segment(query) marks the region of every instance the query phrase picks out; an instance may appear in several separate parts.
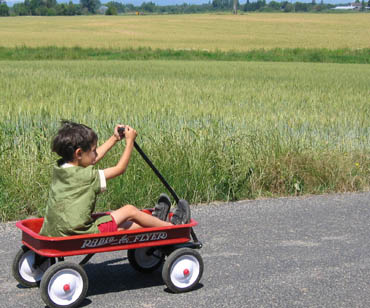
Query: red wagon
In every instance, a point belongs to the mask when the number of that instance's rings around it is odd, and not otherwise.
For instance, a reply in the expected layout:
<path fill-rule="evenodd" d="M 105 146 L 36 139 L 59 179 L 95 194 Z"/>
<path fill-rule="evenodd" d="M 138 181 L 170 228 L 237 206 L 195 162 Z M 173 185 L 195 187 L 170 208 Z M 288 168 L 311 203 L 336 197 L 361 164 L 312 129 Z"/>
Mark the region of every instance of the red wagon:
<path fill-rule="evenodd" d="M 22 232 L 22 243 L 24 244 L 15 257 L 12 266 L 14 276 L 19 283 L 26 287 L 32 287 L 40 285 L 41 297 L 49 307 L 77 307 L 85 298 L 88 288 L 88 277 L 82 266 L 96 253 L 123 250 L 128 250 L 127 254 L 129 262 L 136 270 L 143 272 L 151 272 L 157 269 L 163 264 L 162 271 L 162 278 L 170 290 L 176 293 L 192 290 L 199 282 L 203 273 L 204 266 L 201 256 L 195 249 L 199 249 L 203 246 L 198 240 L 193 229 L 197 222 L 192 219 L 187 224 L 156 228 L 144 228 L 132 231 L 121 231 L 106 233 L 79 235 L 64 237 L 48 237 L 39 235 L 43 222 L 43 218 L 20 220 L 16 225 Z M 171 194 L 178 204 L 180 200 L 178 196 L 138 145 L 135 141 L 134 144 L 135 148 Z M 64 261 L 65 256 L 86 255 L 79 264 Z M 152 214 L 153 209 L 144 210 L 148 215 Z M 95 218 L 106 213 L 94 214 Z M 124 134 L 123 127 L 119 132 Z"/>
<path fill-rule="evenodd" d="M 192 290 L 200 281 L 204 266 L 201 256 L 196 250 L 203 246 L 198 240 L 192 228 L 198 223 L 192 219 L 188 224 L 157 228 L 144 228 L 132 231 L 121 231 L 95 234 L 79 235 L 64 237 L 46 237 L 38 234 L 43 222 L 43 218 L 21 220 L 15 224 L 22 232 L 22 241 L 23 245 L 14 259 L 12 268 L 14 276 L 21 285 L 27 287 L 34 287 L 40 285 L 41 296 L 46 305 L 50 307 L 77 307 L 85 298 L 88 288 L 88 278 L 83 266 L 96 253 L 123 250 L 128 250 L 127 254 L 129 263 L 137 270 L 143 272 L 151 272 L 157 269 L 163 264 L 162 271 L 163 280 L 170 290 L 177 293 Z M 86 255 L 79 264 L 65 261 L 65 256 Z M 142 210 L 151 215 L 152 210 Z"/>

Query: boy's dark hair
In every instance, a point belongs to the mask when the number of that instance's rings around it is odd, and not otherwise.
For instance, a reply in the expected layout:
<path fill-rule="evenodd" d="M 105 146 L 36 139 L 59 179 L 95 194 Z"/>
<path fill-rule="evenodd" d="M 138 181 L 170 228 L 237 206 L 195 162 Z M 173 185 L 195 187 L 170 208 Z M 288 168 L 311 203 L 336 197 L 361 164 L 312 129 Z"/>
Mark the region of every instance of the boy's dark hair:
<path fill-rule="evenodd" d="M 84 151 L 90 150 L 93 145 L 97 142 L 98 138 L 95 132 L 89 127 L 85 125 L 76 123 L 70 121 L 62 120 L 62 126 L 59 130 L 57 134 L 54 138 L 52 142 L 52 151 L 57 153 L 58 155 L 62 157 L 58 162 L 58 165 L 72 161 L 74 153 L 79 147 Z"/>

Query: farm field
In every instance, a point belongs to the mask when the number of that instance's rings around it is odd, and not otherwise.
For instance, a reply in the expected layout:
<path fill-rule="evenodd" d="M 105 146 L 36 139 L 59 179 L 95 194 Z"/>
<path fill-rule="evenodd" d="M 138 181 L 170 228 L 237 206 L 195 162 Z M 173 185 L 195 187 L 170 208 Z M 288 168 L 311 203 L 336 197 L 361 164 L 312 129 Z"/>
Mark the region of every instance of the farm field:
<path fill-rule="evenodd" d="M 46 46 L 69 47 L 79 46 L 85 48 L 117 48 L 121 49 L 145 47 L 156 49 L 217 50 L 226 51 L 230 50 L 245 51 L 257 49 L 290 48 L 322 48 L 335 49 L 348 48 L 352 49 L 363 48 L 370 48 L 370 21 L 369 14 L 306 14 L 294 13 L 288 14 L 280 13 L 253 13 L 236 16 L 232 15 L 203 14 L 185 15 L 134 16 L 29 17 L 0 18 L 0 46 L 5 47 L 25 46 L 34 47 Z"/>
<path fill-rule="evenodd" d="M 50 141 L 59 126 L 59 120 L 64 118 L 82 122 L 94 128 L 102 141 L 110 135 L 115 123 L 128 123 L 139 131 L 138 142 L 179 194 L 193 203 L 274 196 L 361 190 L 368 190 L 370 186 L 370 87 L 369 65 L 340 64 L 174 61 L 1 61 L 0 67 L 0 220 L 16 219 L 30 215 L 42 215 L 49 186 L 51 167 L 57 157 L 50 150 Z M 140 206 L 152 206 L 159 193 L 166 190 L 136 153 L 126 174 L 110 182 L 108 191 L 101 196 L 98 203 L 100 210 L 112 209 L 129 202 Z M 100 164 L 99 168 L 116 163 L 124 146 L 119 144 Z"/>

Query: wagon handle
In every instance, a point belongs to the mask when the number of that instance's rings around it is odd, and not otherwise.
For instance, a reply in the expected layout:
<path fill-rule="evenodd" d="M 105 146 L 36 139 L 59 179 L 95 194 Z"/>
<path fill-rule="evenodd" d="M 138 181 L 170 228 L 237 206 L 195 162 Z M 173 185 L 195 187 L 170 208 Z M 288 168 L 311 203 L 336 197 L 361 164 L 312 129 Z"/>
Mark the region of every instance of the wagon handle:
<path fill-rule="evenodd" d="M 176 193 L 164 178 L 158 170 L 154 165 L 136 142 L 135 140 L 134 142 L 134 146 L 141 156 L 153 171 L 157 176 L 173 197 L 178 204 L 179 200 L 179 199 Z M 118 133 L 122 136 L 124 136 L 125 127 L 119 127 L 118 129 Z"/>

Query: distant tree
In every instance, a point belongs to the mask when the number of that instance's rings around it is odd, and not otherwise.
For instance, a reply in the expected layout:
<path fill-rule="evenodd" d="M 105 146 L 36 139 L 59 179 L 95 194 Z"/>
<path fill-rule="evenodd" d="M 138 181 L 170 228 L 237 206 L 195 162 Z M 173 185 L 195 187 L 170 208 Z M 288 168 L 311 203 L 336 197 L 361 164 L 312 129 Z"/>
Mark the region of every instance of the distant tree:
<path fill-rule="evenodd" d="M 98 9 L 100 6 L 101 5 L 99 0 L 80 0 L 80 4 L 82 9 L 87 9 L 88 12 L 92 14 L 96 14 Z"/>
<path fill-rule="evenodd" d="M 143 2 L 141 6 L 141 9 L 144 11 L 149 12 L 151 13 L 155 11 L 156 7 L 155 3 L 154 3 L 150 1 L 151 2 Z"/>
<path fill-rule="evenodd" d="M 369 0 L 367 5 L 370 9 L 370 0 Z"/>
<path fill-rule="evenodd" d="M 295 11 L 298 12 L 306 12 L 310 9 L 308 9 L 308 5 L 305 3 L 300 2 L 296 2 L 294 6 L 295 7 Z"/>
<path fill-rule="evenodd" d="M 0 16 L 9 16 L 9 7 L 8 7 L 6 2 L 4 1 L 2 1 L 0 0 Z"/>
<path fill-rule="evenodd" d="M 365 2 L 366 1 L 362 0 L 361 5 L 361 11 L 365 11 Z"/>
<path fill-rule="evenodd" d="M 271 1 L 268 3 L 268 7 L 274 10 L 280 10 L 281 6 L 281 4 L 279 2 L 275 1 Z"/>
<path fill-rule="evenodd" d="M 49 8 L 55 8 L 57 4 L 57 1 L 55 0 L 45 0 L 46 7 Z"/>
<path fill-rule="evenodd" d="M 108 5 L 108 9 L 106 10 L 105 15 L 117 15 L 118 13 L 117 9 L 116 7 L 112 5 Z"/>
<path fill-rule="evenodd" d="M 221 6 L 221 0 L 212 0 L 212 6 L 215 8 L 220 8 Z"/>
<path fill-rule="evenodd" d="M 26 1 L 23 3 L 15 3 L 13 6 L 13 11 L 14 15 L 19 16 L 25 16 L 30 14 L 29 9 L 26 5 Z"/>
<path fill-rule="evenodd" d="M 30 0 L 29 2 L 30 12 L 31 10 L 31 15 L 41 15 L 40 12 L 40 7 L 44 5 L 45 4 L 41 1 L 43 0 Z"/>
<path fill-rule="evenodd" d="M 313 11 L 319 12 L 325 9 L 325 6 L 320 4 L 321 5 L 316 5 L 312 7 Z"/>
<path fill-rule="evenodd" d="M 212 3 L 213 8 L 218 9 L 228 9 L 233 8 L 233 6 L 234 0 L 213 0 Z"/>
<path fill-rule="evenodd" d="M 247 11 L 249 9 L 247 9 L 249 5 L 250 1 L 249 3 L 249 0 L 246 0 L 246 2 L 242 8 L 243 11 Z"/>
<path fill-rule="evenodd" d="M 49 8 L 48 11 L 47 15 L 50 16 L 56 16 L 57 14 L 56 10 L 53 6 L 53 8 Z"/>
<path fill-rule="evenodd" d="M 266 6 L 266 0 L 257 0 L 257 2 L 249 2 L 248 0 L 244 7 L 244 11 L 256 11 L 260 10 Z"/>
<path fill-rule="evenodd" d="M 108 8 L 111 6 L 115 7 L 117 11 L 117 13 L 124 13 L 126 10 L 126 8 L 124 4 L 120 2 L 112 1 L 109 2 L 105 4 L 109 7 Z"/>
<path fill-rule="evenodd" d="M 314 6 L 315 4 L 316 6 L 316 0 L 312 0 L 311 4 Z"/>
<path fill-rule="evenodd" d="M 126 5 L 126 8 L 130 11 L 135 11 L 135 6 L 132 4 L 130 3 Z"/>
<path fill-rule="evenodd" d="M 282 7 L 284 12 L 293 12 L 294 10 L 294 6 L 290 3 L 286 1 L 285 1 L 283 6 Z"/>
<path fill-rule="evenodd" d="M 61 3 L 57 5 L 56 10 L 56 14 L 59 16 L 63 16 L 67 15 L 68 11 L 67 5 L 65 3 Z"/>

